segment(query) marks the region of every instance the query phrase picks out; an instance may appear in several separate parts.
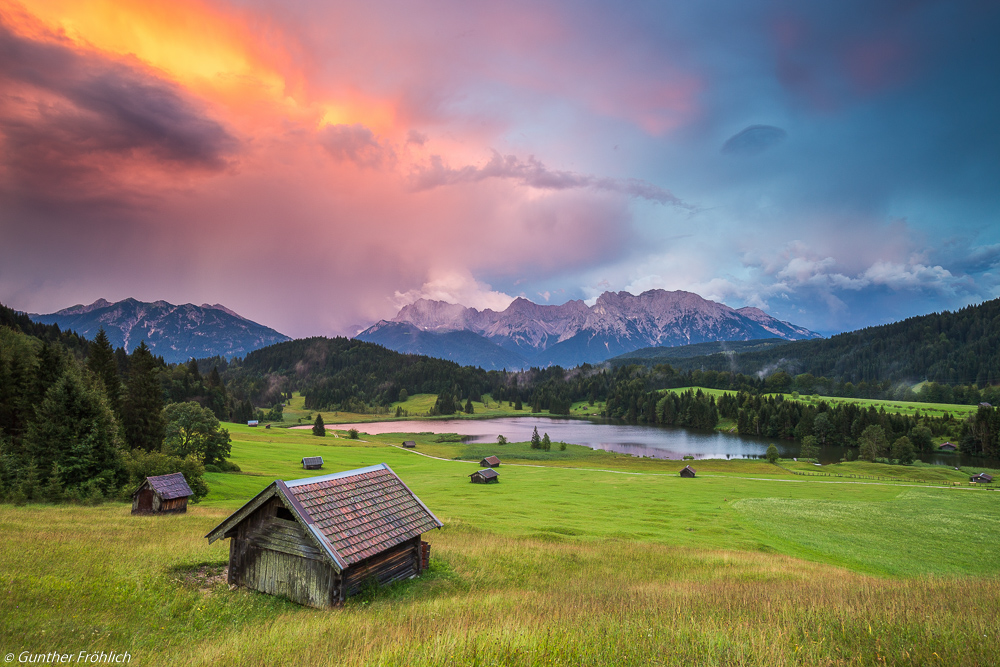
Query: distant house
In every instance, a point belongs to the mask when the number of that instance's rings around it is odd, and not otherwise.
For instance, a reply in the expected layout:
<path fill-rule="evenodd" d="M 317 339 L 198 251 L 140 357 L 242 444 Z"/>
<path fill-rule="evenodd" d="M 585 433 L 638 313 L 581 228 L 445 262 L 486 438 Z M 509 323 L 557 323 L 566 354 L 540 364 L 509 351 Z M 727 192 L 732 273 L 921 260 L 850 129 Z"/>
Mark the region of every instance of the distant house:
<path fill-rule="evenodd" d="M 288 481 L 277 480 L 206 535 L 209 543 L 230 537 L 228 583 L 288 598 L 300 604 L 318 608 L 329 608 L 340 604 L 372 582 L 384 585 L 420 574 L 428 565 L 429 545 L 421 540 L 422 534 L 443 525 L 385 463 L 339 473 Z"/>
<path fill-rule="evenodd" d="M 983 483 L 992 483 L 993 477 L 986 473 L 978 473 L 970 477 L 970 482 Z"/>
<path fill-rule="evenodd" d="M 502 464 L 497 456 L 488 456 L 480 461 L 479 465 L 484 468 L 493 468 L 498 467 Z"/>
<path fill-rule="evenodd" d="M 132 514 L 160 514 L 185 513 L 188 499 L 193 494 L 182 472 L 158 476 L 149 476 L 132 494 L 133 503 Z"/>
<path fill-rule="evenodd" d="M 323 464 L 323 460 L 322 457 L 317 456 L 315 457 L 306 457 L 302 458 L 302 465 L 304 469 L 310 470 L 321 469 Z"/>
<path fill-rule="evenodd" d="M 498 483 L 499 477 L 498 472 L 491 468 L 485 468 L 487 469 L 480 470 L 470 475 L 470 481 L 473 483 L 485 484 L 492 483 Z"/>
<path fill-rule="evenodd" d="M 956 451 L 956 446 L 950 442 L 946 442 L 940 445 L 938 449 L 948 451 Z"/>
<path fill-rule="evenodd" d="M 258 420 L 250 420 L 248 421 L 247 422 L 247 426 L 252 427 L 257 427 L 259 423 Z"/>
<path fill-rule="evenodd" d="M 402 446 L 405 448 L 416 448 L 416 445 L 415 441 L 410 440 L 402 442 Z"/>
<path fill-rule="evenodd" d="M 982 402 L 980 403 L 979 403 L 978 407 L 983 408 L 992 408 L 992 405 L 988 402 Z"/>
<path fill-rule="evenodd" d="M 680 476 L 684 477 L 693 478 L 696 476 L 696 471 L 688 465 L 680 471 Z"/>

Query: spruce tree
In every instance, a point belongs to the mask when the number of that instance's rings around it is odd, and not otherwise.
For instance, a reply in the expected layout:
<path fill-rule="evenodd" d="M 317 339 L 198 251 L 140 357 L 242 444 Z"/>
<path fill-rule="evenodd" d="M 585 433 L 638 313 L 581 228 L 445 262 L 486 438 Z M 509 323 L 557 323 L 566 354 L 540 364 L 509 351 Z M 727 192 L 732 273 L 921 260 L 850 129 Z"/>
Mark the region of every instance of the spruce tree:
<path fill-rule="evenodd" d="M 313 435 L 320 436 L 322 437 L 326 435 L 326 431 L 324 423 L 321 414 L 317 413 L 316 419 L 312 429 Z"/>
<path fill-rule="evenodd" d="M 550 451 L 551 447 L 551 441 L 549 436 L 546 431 L 543 436 L 541 442 L 541 449 L 545 451 Z"/>
<path fill-rule="evenodd" d="M 85 484 L 96 484 L 109 493 L 117 490 L 124 481 L 124 469 L 121 457 L 121 439 L 118 425 L 101 389 L 87 385 L 74 364 L 69 366 L 59 381 L 50 388 L 41 404 L 37 407 L 35 419 L 29 424 L 24 440 L 24 447 L 27 454 L 40 464 L 36 473 L 43 482 L 48 481 L 52 465 L 57 463 L 61 486 L 65 489 L 79 488 Z"/>
<path fill-rule="evenodd" d="M 165 425 L 162 414 L 164 400 L 156 368 L 156 361 L 143 340 L 129 358 L 129 373 L 122 413 L 122 418 L 126 442 L 130 448 L 154 451 L 159 449 L 163 440 Z"/>
<path fill-rule="evenodd" d="M 101 383 L 108 400 L 109 405 L 117 418 L 121 418 L 121 409 L 122 387 L 114 351 L 103 328 L 101 328 L 90 346 L 86 366 Z"/>
<path fill-rule="evenodd" d="M 539 449 L 541 446 L 541 439 L 537 431 L 537 426 L 533 428 L 533 433 L 531 439 L 531 449 Z"/>
<path fill-rule="evenodd" d="M 470 398 L 468 398 L 464 409 L 465 413 L 470 414 L 474 414 L 474 409 L 472 401 L 470 396 Z"/>

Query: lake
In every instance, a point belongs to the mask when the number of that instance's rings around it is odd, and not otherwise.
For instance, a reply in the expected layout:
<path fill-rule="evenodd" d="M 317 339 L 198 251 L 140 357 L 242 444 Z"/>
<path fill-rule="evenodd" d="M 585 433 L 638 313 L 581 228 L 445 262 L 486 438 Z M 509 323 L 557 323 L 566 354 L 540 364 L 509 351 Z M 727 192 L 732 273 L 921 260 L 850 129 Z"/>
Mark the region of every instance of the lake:
<path fill-rule="evenodd" d="M 486 419 L 413 420 L 327 425 L 331 429 L 346 430 L 354 427 L 360 432 L 375 435 L 389 433 L 455 433 L 465 436 L 465 440 L 481 442 L 494 441 L 502 434 L 511 442 L 529 441 L 536 426 L 540 436 L 547 432 L 553 443 L 565 442 L 613 452 L 664 459 L 681 459 L 687 455 L 696 459 L 763 458 L 769 445 L 774 444 L 783 458 L 798 457 L 800 444 L 792 441 L 744 436 L 738 434 L 673 427 L 637 425 L 614 422 L 536 417 L 501 417 Z M 845 455 L 845 449 L 840 447 L 822 447 L 819 458 L 822 463 L 835 463 Z M 938 465 L 959 466 L 958 454 L 934 453 L 929 462 Z M 999 467 L 997 463 L 961 456 L 961 464 Z"/>

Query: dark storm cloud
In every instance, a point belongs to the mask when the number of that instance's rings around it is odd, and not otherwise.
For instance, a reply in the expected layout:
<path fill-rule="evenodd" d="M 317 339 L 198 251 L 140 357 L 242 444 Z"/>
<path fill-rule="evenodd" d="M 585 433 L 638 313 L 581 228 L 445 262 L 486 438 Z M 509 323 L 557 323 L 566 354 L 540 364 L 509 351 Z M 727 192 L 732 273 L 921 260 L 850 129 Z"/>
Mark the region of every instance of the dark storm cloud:
<path fill-rule="evenodd" d="M 222 125 L 204 115 L 203 111 L 172 84 L 157 78 L 136 66 L 73 50 L 69 45 L 56 41 L 35 41 L 15 34 L 0 20 L 0 82 L 5 90 L 0 100 L 0 128 L 4 149 L 3 161 L 11 181 L 4 185 L 29 199 L 38 194 L 43 199 L 99 198 L 110 193 L 109 185 L 98 186 L 95 179 L 107 182 L 110 175 L 148 166 L 166 170 L 179 169 L 218 170 L 224 168 L 238 144 Z"/>
<path fill-rule="evenodd" d="M 731 137 L 724 143 L 721 150 L 724 154 L 742 156 L 755 156 L 781 143 L 787 136 L 787 131 L 777 127 L 764 125 L 752 125 Z"/>

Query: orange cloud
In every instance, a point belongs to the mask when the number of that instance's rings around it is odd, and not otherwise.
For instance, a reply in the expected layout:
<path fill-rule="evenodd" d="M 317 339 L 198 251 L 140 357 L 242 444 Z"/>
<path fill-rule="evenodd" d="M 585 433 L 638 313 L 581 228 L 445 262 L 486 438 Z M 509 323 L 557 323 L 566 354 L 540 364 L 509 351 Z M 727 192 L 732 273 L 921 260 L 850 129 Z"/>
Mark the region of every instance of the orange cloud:
<path fill-rule="evenodd" d="M 7 14 L 20 14 L 11 27 L 22 36 L 42 37 L 38 23 L 51 33 L 70 41 L 79 50 L 93 50 L 123 58 L 134 58 L 196 95 L 226 107 L 234 116 L 233 121 L 247 120 L 244 129 L 252 132 L 257 124 L 288 120 L 316 127 L 331 124 L 363 123 L 382 133 L 391 130 L 396 115 L 393 103 L 363 95 L 356 90 L 310 91 L 292 55 L 295 47 L 269 19 L 233 10 L 225 11 L 197 0 L 37 0 L 26 11 L 10 11 L 17 6 L 6 3 Z"/>

